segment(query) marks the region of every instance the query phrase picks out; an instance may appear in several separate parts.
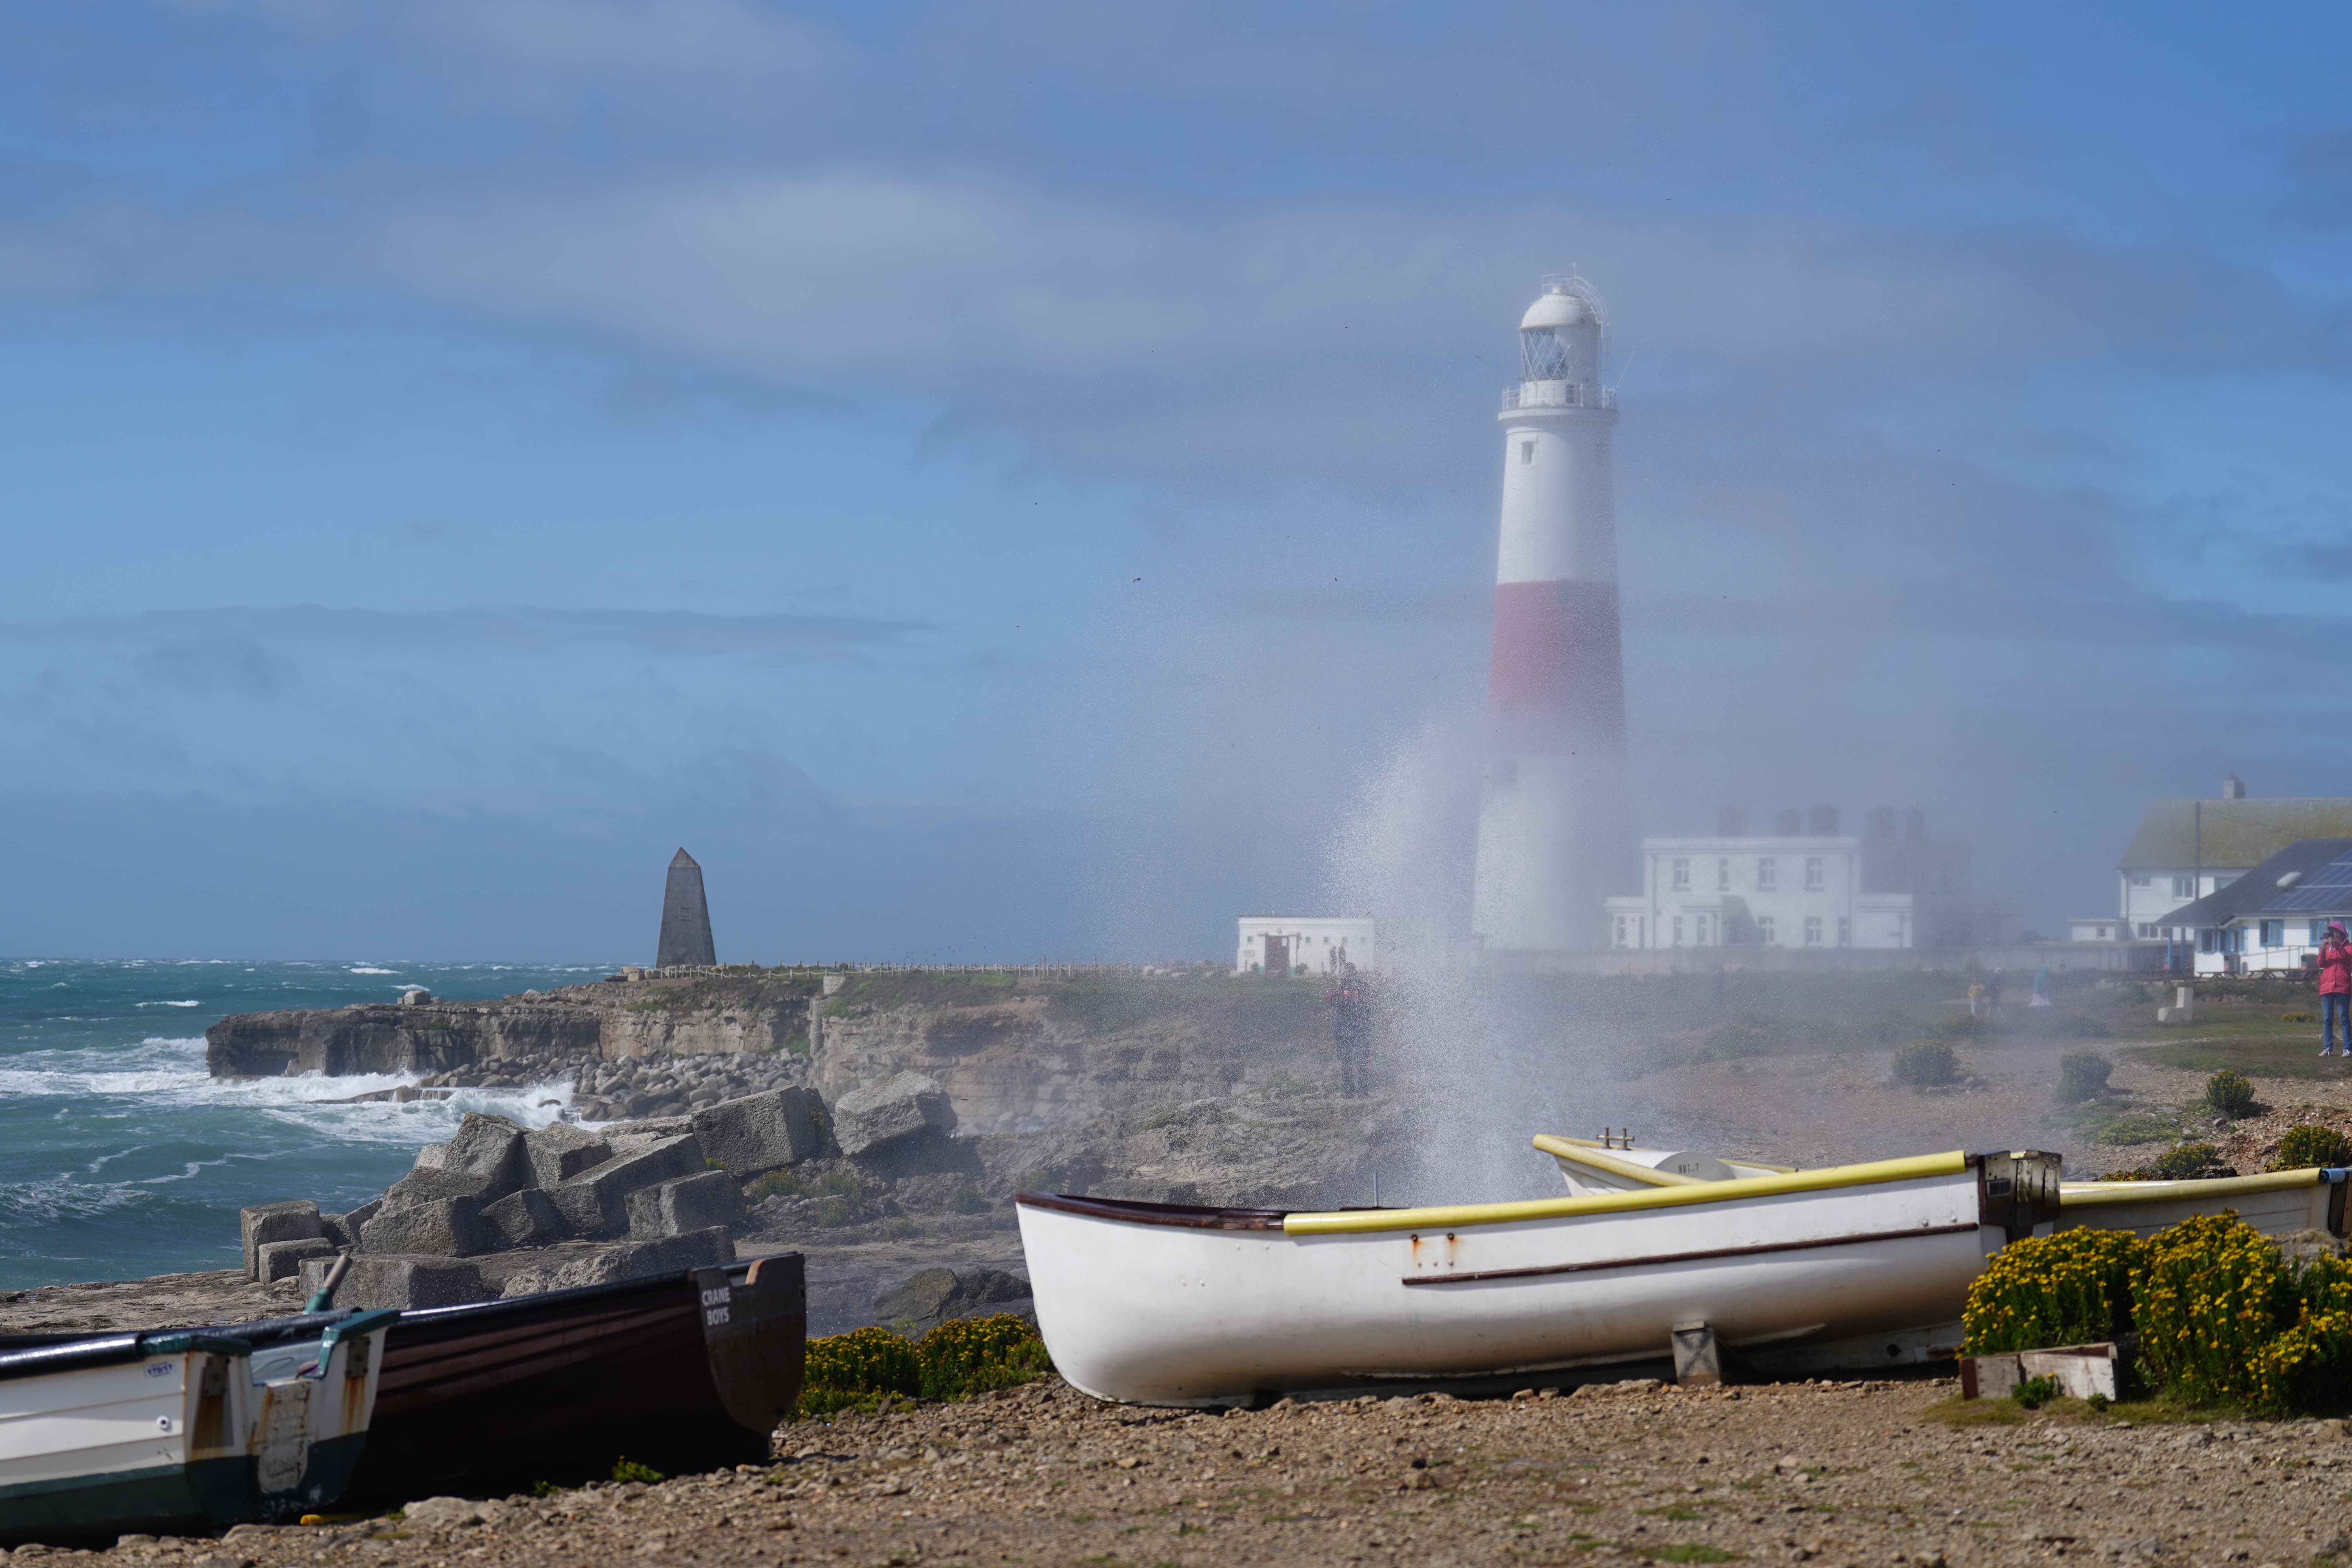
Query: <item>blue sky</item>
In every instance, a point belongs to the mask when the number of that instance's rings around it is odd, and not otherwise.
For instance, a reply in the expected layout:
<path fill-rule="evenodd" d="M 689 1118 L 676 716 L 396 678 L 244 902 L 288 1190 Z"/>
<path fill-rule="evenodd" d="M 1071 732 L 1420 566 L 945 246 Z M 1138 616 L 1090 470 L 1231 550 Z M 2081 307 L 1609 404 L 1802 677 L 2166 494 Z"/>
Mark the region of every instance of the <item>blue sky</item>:
<path fill-rule="evenodd" d="M 1493 409 L 1539 275 L 1577 264 L 1612 306 L 1631 725 L 1644 830 L 1703 829 L 1717 805 L 1922 805 L 2042 930 L 2112 902 L 2112 865 L 2143 802 L 2245 775 L 2256 794 L 2348 793 L 2343 668 L 2352 523 L 2352 117 L 2341 88 L 2352 23 L 2342 8 L 2078 5 L 986 6 L 196 0 L 152 5 L 16 5 L 0 15 L 0 950 L 58 954 L 644 958 L 669 851 L 685 843 L 706 865 L 722 958 L 994 959 L 1218 953 L 1235 913 L 1360 898 L 1364 832 L 1460 844 L 1461 724 L 1482 700 L 1498 460 Z M 1396 816 L 1401 775 L 1438 781 Z"/>

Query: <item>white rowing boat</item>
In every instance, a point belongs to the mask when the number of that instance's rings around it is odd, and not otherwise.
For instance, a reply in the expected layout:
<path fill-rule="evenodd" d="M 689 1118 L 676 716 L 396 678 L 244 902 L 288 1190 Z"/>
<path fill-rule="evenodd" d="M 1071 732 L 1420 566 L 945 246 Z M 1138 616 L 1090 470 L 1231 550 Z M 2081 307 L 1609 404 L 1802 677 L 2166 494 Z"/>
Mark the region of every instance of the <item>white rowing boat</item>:
<path fill-rule="evenodd" d="M 2233 1177 L 2180 1181 L 2061 1181 L 2058 1228 L 2129 1229 L 2144 1237 L 2194 1215 L 2230 1212 L 2274 1239 L 2307 1231 L 2346 1235 L 2347 1179 L 2352 1170 L 2315 1168 Z M 1634 1191 L 1791 1171 L 1747 1160 L 1719 1160 L 1699 1152 L 1647 1149 L 1619 1139 L 1586 1140 L 1547 1134 L 1534 1138 L 1535 1147 L 1555 1159 L 1572 1194 L 1608 1191 Z"/>
<path fill-rule="evenodd" d="M 1676 1181 L 1556 1199 L 1447 1207 L 1304 1213 L 1207 1208 L 1023 1193 L 1016 1201 L 1041 1332 L 1062 1376 L 1098 1398 L 1195 1406 L 1253 1401 L 1286 1391 L 1549 1371 L 1665 1357 L 1678 1331 L 1705 1326 L 1718 1344 L 1775 1369 L 1880 1367 L 1951 1352 L 1968 1285 L 2006 1239 L 2048 1229 L 2055 1215 L 2058 1163 L 2054 1155 L 1951 1153 L 1813 1171 Z"/>
<path fill-rule="evenodd" d="M 52 1542 L 81 1535 L 213 1529 L 242 1520 L 288 1520 L 333 1502 L 359 1458 L 372 1415 L 387 1328 L 397 1311 L 324 1311 L 224 1328 L 74 1338 L 28 1335 L 0 1342 L 0 1541 Z"/>

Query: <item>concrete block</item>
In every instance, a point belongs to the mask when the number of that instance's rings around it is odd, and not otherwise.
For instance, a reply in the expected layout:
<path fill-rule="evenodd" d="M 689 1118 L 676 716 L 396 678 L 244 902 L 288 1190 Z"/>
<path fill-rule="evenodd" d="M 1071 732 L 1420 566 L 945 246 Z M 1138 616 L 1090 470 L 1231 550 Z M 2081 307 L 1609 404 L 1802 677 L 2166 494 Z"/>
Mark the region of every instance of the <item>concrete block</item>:
<path fill-rule="evenodd" d="M 533 1184 L 544 1188 L 552 1187 L 610 1159 L 614 1152 L 606 1141 L 567 1123 L 559 1122 L 527 1131 L 524 1136 L 527 1156 L 532 1171 Z"/>
<path fill-rule="evenodd" d="M 355 1247 L 360 1231 L 368 1220 L 373 1218 L 383 1206 L 383 1199 L 376 1198 L 356 1206 L 342 1215 L 342 1224 L 351 1239 L 348 1245 Z"/>
<path fill-rule="evenodd" d="M 463 1258 L 497 1249 L 499 1234 L 482 1218 L 479 1201 L 467 1195 L 393 1205 L 389 1204 L 362 1227 L 361 1239 L 362 1254 L 416 1255 Z"/>
<path fill-rule="evenodd" d="M 841 1095 L 834 1108 L 834 1135 L 843 1153 L 856 1156 L 927 1131 L 950 1132 L 957 1122 L 949 1097 L 936 1080 L 919 1073 L 902 1072 L 882 1085 Z"/>
<path fill-rule="evenodd" d="M 677 1237 L 621 1243 L 607 1247 L 551 1272 L 517 1275 L 508 1282 L 504 1294 L 510 1297 L 718 1266 L 733 1260 L 733 1242 L 723 1229 L 714 1227 Z"/>
<path fill-rule="evenodd" d="M 626 1230 L 629 1219 L 626 1199 L 630 1194 L 677 1177 L 699 1173 L 704 1169 L 704 1157 L 698 1142 L 689 1135 L 666 1138 L 643 1146 L 634 1152 L 621 1153 L 547 1190 L 574 1233 L 588 1237 L 615 1235 Z"/>
<path fill-rule="evenodd" d="M 485 1203 L 533 1184 L 534 1177 L 524 1130 L 508 1118 L 473 1111 L 464 1117 L 457 1133 L 448 1142 L 441 1168 L 481 1176 L 490 1184 Z"/>
<path fill-rule="evenodd" d="M 258 1279 L 258 1247 L 265 1244 L 280 1241 L 320 1238 L 323 1235 L 317 1204 L 310 1199 L 242 1207 L 239 1217 L 244 1268 L 247 1279 Z"/>
<path fill-rule="evenodd" d="M 806 1089 L 789 1088 L 719 1102 L 693 1115 L 691 1126 L 708 1158 L 716 1160 L 732 1175 L 745 1178 L 793 1164 L 823 1152 L 819 1117 L 822 1102 Z"/>
<path fill-rule="evenodd" d="M 303 1263 L 312 1258 L 331 1259 L 340 1249 L 331 1241 L 321 1237 L 263 1243 L 257 1251 L 257 1279 L 265 1285 L 298 1276 Z"/>
<path fill-rule="evenodd" d="M 481 1210 L 481 1219 L 499 1236 L 498 1250 L 546 1246 L 569 1237 L 572 1231 L 552 1198 L 538 1188 L 525 1188 L 501 1197 Z"/>
<path fill-rule="evenodd" d="M 355 1249 L 357 1243 L 357 1229 L 348 1223 L 347 1215 L 322 1212 L 320 1216 L 321 1237 L 339 1249 Z"/>
<path fill-rule="evenodd" d="M 748 1211 L 734 1178 L 723 1171 L 705 1171 L 637 1190 L 627 1196 L 628 1235 L 632 1240 L 676 1237 L 716 1226 L 740 1233 L 748 1221 Z"/>
<path fill-rule="evenodd" d="M 443 1256 L 355 1256 L 334 1300 L 337 1307 L 410 1310 L 458 1305 L 492 1298 L 477 1266 L 457 1258 Z M 300 1289 L 306 1299 L 320 1288 L 331 1259 L 306 1259 L 300 1271 Z"/>
<path fill-rule="evenodd" d="M 478 1207 L 501 1195 L 489 1177 L 471 1172 L 444 1167 L 414 1170 L 389 1187 L 381 1201 L 384 1210 L 421 1204 L 461 1198 L 474 1202 Z"/>

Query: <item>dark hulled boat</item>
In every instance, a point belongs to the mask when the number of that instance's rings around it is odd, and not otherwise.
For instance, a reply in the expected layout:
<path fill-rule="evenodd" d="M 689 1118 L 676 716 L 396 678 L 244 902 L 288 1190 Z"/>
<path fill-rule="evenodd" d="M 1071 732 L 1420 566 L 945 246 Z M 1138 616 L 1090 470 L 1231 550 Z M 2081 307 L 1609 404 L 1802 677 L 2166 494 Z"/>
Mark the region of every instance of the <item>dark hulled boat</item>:
<path fill-rule="evenodd" d="M 622 1457 L 672 1471 L 767 1458 L 769 1435 L 792 1411 L 801 1390 L 806 1332 L 803 1257 L 782 1255 L 486 1303 L 407 1312 L 387 1334 L 374 1418 L 345 1498 L 348 1502 L 390 1501 L 443 1490 L 479 1496 L 542 1480 L 565 1481 L 604 1476 Z"/>

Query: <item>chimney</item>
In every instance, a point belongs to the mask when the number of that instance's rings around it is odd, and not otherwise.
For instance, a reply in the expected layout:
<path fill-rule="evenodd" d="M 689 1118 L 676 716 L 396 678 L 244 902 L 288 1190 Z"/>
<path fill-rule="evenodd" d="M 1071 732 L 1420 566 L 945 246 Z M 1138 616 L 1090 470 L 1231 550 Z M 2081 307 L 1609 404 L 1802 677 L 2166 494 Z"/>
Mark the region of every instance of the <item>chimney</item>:
<path fill-rule="evenodd" d="M 1717 815 L 1717 836 L 1723 837 L 1745 837 L 1745 809 L 1736 805 L 1727 804 L 1719 806 Z"/>
<path fill-rule="evenodd" d="M 1776 813 L 1776 835 L 1784 837 L 1793 837 L 1801 836 L 1802 813 L 1792 807 L 1780 810 Z"/>
<path fill-rule="evenodd" d="M 1892 838 L 1896 836 L 1895 815 L 1894 808 L 1882 806 L 1872 809 L 1867 815 L 1868 835 L 1874 838 Z"/>
<path fill-rule="evenodd" d="M 2243 800 L 2246 795 L 2244 782 L 2232 773 L 2225 776 L 2221 791 L 2221 798 L 2227 800 Z"/>
<path fill-rule="evenodd" d="M 1926 822 L 1924 810 L 1915 805 L 1905 812 L 1905 837 L 1916 841 L 1924 841 L 1927 837 Z"/>
<path fill-rule="evenodd" d="M 1815 804 L 1810 809 L 1810 833 L 1811 837 L 1836 837 L 1838 833 L 1840 812 L 1833 805 Z"/>

